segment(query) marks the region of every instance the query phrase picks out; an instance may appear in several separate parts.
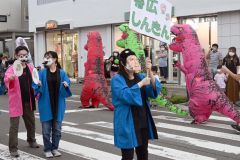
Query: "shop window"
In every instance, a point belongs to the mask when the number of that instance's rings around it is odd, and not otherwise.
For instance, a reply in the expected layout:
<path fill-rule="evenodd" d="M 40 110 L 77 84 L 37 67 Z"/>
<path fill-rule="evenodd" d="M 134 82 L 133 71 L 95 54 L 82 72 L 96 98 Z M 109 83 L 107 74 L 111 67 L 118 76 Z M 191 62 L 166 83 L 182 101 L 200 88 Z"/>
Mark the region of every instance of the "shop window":
<path fill-rule="evenodd" d="M 50 50 L 57 52 L 59 60 L 59 62 L 67 73 L 69 77 L 73 77 L 74 78 L 78 77 L 78 34 L 73 32 L 67 31 L 61 31 L 56 32 L 50 32 L 46 33 L 46 41 L 47 51 L 51 51 Z"/>

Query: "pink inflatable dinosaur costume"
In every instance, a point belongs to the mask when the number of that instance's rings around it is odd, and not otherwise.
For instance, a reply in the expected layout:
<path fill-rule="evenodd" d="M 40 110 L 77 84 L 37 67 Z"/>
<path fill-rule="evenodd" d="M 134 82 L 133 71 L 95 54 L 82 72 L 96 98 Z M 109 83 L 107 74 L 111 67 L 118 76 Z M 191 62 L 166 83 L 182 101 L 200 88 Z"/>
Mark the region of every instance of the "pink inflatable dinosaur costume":
<path fill-rule="evenodd" d="M 193 124 L 200 124 L 208 120 L 213 111 L 216 111 L 234 120 L 238 125 L 240 122 L 240 113 L 236 110 L 234 106 L 229 100 L 224 93 L 220 91 L 220 89 L 212 78 L 207 66 L 205 59 L 204 54 L 200 45 L 196 32 L 192 29 L 190 25 L 183 24 L 183 25 L 178 24 L 171 27 L 171 32 L 176 36 L 175 41 L 169 46 L 171 50 L 177 52 L 181 52 L 183 56 L 183 65 L 180 64 L 180 62 L 177 62 L 176 66 L 185 74 L 187 89 L 190 98 L 189 103 L 189 108 L 190 114 L 193 118 Z"/>
<path fill-rule="evenodd" d="M 84 108 L 94 107 L 98 107 L 100 102 L 111 110 L 114 110 L 114 108 L 110 101 L 110 97 L 106 80 L 104 76 L 103 48 L 102 43 L 102 39 L 99 33 L 97 32 L 89 32 L 88 35 L 88 40 L 86 46 L 85 44 L 85 48 L 88 52 L 87 58 L 87 62 L 84 64 L 85 68 L 85 73 L 83 89 L 81 95 L 80 99 L 82 104 Z M 92 101 L 92 103 L 90 106 L 90 101 Z"/>

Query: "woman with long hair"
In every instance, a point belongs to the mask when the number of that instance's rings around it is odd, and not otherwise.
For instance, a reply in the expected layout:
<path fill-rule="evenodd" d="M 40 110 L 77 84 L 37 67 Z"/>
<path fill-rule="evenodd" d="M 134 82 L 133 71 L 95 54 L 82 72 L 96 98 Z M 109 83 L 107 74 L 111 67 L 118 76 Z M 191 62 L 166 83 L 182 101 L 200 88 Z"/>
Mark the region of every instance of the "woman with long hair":
<path fill-rule="evenodd" d="M 234 47 L 230 47 L 228 51 L 228 53 L 223 60 L 223 65 L 225 65 L 229 70 L 235 74 L 237 74 L 237 66 L 239 66 L 239 59 L 236 53 L 236 48 Z M 239 84 L 235 79 L 230 76 L 227 81 L 226 90 L 226 94 L 230 100 L 234 103 L 239 100 Z"/>
<path fill-rule="evenodd" d="M 58 57 L 57 53 L 52 51 L 47 51 L 44 56 L 44 62 L 45 68 L 39 72 L 39 81 L 38 85 L 32 85 L 35 90 L 35 94 L 39 94 L 38 107 L 40 116 L 40 120 L 42 124 L 42 130 L 44 146 L 44 151 L 46 158 L 61 156 L 61 154 L 58 150 L 59 142 L 61 138 L 61 126 L 64 116 L 66 106 L 65 99 L 71 96 L 70 85 L 70 81 L 65 71 L 61 69 L 61 67 L 58 61 Z"/>

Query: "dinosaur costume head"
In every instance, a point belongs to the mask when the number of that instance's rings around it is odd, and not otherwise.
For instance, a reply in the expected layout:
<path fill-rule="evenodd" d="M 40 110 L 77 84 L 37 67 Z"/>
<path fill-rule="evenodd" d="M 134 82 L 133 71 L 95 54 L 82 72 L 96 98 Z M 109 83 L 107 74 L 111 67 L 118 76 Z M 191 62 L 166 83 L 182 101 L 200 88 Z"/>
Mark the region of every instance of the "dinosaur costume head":
<path fill-rule="evenodd" d="M 189 47 L 189 45 L 198 45 L 200 48 L 200 46 L 197 35 L 195 31 L 190 25 L 186 24 L 177 24 L 171 27 L 171 29 L 172 34 L 174 34 L 176 36 L 173 41 L 173 43 L 169 46 L 171 50 L 175 51 L 176 52 L 183 52 L 184 55 L 184 49 Z"/>
<path fill-rule="evenodd" d="M 103 51 L 102 40 L 100 33 L 95 31 L 90 31 L 92 32 L 89 32 L 87 36 L 88 38 L 87 44 L 84 46 L 84 49 L 88 51 L 92 49 L 95 50 L 97 49 L 95 49 L 96 47 L 100 50 L 98 51 Z"/>
<path fill-rule="evenodd" d="M 119 26 L 119 29 L 123 32 L 122 35 L 121 39 L 117 41 L 117 46 L 125 49 L 129 49 L 135 53 L 141 65 L 142 71 L 145 72 L 146 72 L 145 63 L 145 54 L 143 46 L 141 41 L 140 34 L 139 34 L 134 31 L 130 29 L 128 24 L 123 24 Z"/>

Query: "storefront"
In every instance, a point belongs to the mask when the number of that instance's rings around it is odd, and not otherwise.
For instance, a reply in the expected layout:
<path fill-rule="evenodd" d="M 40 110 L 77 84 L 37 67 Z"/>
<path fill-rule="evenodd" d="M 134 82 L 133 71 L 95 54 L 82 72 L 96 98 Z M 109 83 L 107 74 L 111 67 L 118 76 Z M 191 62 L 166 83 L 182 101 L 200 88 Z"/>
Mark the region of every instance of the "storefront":
<path fill-rule="evenodd" d="M 59 62 L 63 68 L 71 78 L 72 76 L 73 78 L 78 77 L 78 52 L 77 54 L 78 46 L 78 33 L 74 31 L 66 30 L 61 30 L 59 31 L 47 31 L 45 32 L 46 36 L 46 51 L 53 51 L 57 52 L 59 60 Z"/>
<path fill-rule="evenodd" d="M 30 19 L 29 22 L 29 28 L 30 32 L 34 32 L 35 49 L 36 57 L 35 64 L 40 66 L 44 53 L 48 50 L 55 50 L 59 55 L 59 60 L 63 67 L 71 77 L 75 77 L 84 78 L 84 64 L 87 59 L 87 52 L 83 49 L 87 41 L 87 33 L 90 31 L 97 31 L 101 33 L 104 47 L 105 58 L 108 58 L 114 50 L 120 51 L 123 49 L 116 46 L 116 41 L 120 39 L 123 33 L 117 28 L 120 24 L 129 22 L 128 21 L 125 14 L 129 12 L 130 0 L 123 0 L 121 1 L 108 1 L 108 5 L 103 5 L 100 1 L 92 5 L 92 1 L 87 1 L 83 3 L 79 1 L 58 1 L 54 2 L 55 7 L 50 9 L 53 12 L 41 12 L 47 10 L 53 3 L 38 4 L 34 1 L 29 1 L 29 8 L 32 8 L 29 12 Z M 189 0 L 179 1 L 181 0 L 169 0 L 174 5 L 173 24 L 177 22 L 179 23 L 189 24 L 196 30 L 203 50 L 207 53 L 212 43 L 219 43 L 219 50 L 225 55 L 229 46 L 235 46 L 239 51 L 240 47 L 240 32 L 239 28 L 240 22 L 240 3 L 233 0 L 224 0 L 212 9 L 215 3 L 206 0 L 202 0 L 197 4 Z M 172 64 L 173 57 L 178 55 L 173 53 L 170 51 L 168 56 L 169 72 L 169 82 L 175 83 L 179 83 L 184 76 L 180 76 L 180 72 L 173 68 Z M 68 28 L 46 29 L 44 26 L 49 19 L 53 19 L 57 21 L 59 26 L 68 24 Z M 159 53 L 161 42 L 151 39 L 151 47 L 155 58 L 158 51 Z M 142 41 L 144 45 L 149 45 L 149 37 L 142 36 Z M 157 58 L 153 62 L 154 66 L 158 64 Z M 43 30 L 36 30 L 40 27 L 43 27 Z M 88 9 L 90 5 L 92 9 Z"/>
<path fill-rule="evenodd" d="M 58 60 L 62 67 L 67 73 L 69 77 L 75 78 L 78 77 L 78 44 L 79 46 L 78 40 L 79 40 L 78 36 L 78 32 L 75 30 L 70 30 L 70 25 L 68 24 L 58 25 L 58 22 L 54 20 L 50 20 L 46 22 L 45 27 L 40 27 L 36 28 L 37 32 L 35 35 L 37 39 L 39 37 L 43 37 L 41 40 L 39 39 L 35 40 L 40 44 L 44 44 L 44 49 L 43 49 L 39 47 L 36 47 L 41 49 L 40 53 L 38 53 L 38 59 L 39 60 L 35 61 L 36 65 L 40 65 L 43 60 L 43 57 L 46 51 L 55 51 L 58 55 Z"/>

